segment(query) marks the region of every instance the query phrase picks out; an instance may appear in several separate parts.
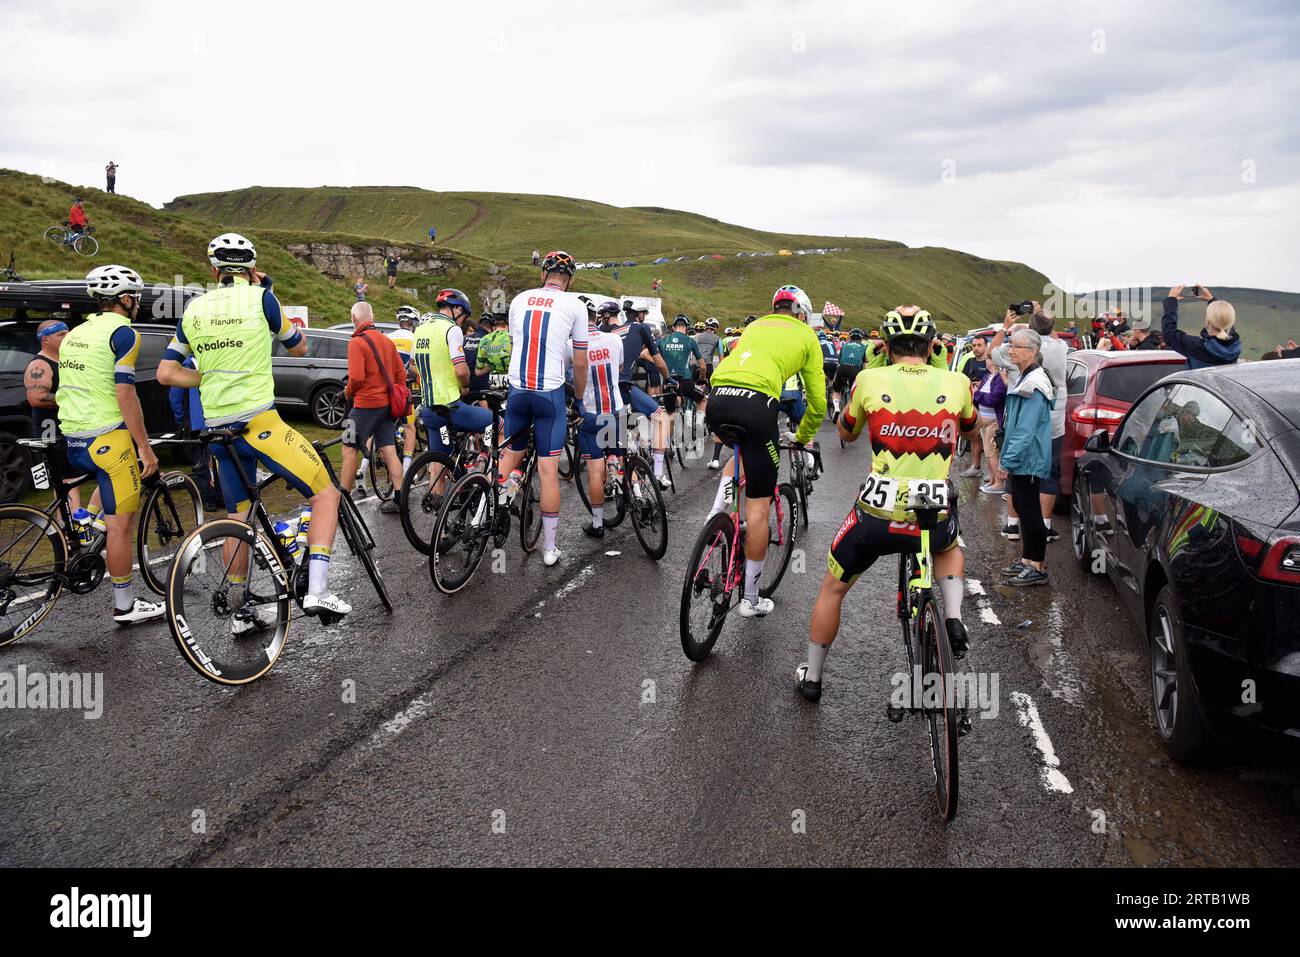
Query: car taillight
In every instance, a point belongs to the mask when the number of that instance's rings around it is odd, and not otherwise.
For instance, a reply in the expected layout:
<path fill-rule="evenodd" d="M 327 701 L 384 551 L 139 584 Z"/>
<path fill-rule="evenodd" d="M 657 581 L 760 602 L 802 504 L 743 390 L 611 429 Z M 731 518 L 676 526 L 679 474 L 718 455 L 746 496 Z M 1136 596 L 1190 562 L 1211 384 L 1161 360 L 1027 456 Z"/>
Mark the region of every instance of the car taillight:
<path fill-rule="evenodd" d="M 1260 564 L 1258 574 L 1264 579 L 1291 584 L 1300 584 L 1300 538 L 1284 538 L 1272 543 Z"/>
<path fill-rule="evenodd" d="M 1112 424 L 1120 422 L 1125 416 L 1125 412 L 1098 406 L 1078 406 L 1071 415 L 1072 419 L 1079 424 L 1091 425 Z"/>

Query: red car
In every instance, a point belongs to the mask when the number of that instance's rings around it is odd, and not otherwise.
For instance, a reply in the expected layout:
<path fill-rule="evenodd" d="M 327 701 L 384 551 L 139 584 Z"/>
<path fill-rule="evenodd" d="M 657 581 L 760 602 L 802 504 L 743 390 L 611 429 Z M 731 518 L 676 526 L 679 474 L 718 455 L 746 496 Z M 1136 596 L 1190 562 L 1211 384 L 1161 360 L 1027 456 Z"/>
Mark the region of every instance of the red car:
<path fill-rule="evenodd" d="M 1077 459 L 1084 454 L 1085 443 L 1092 434 L 1103 429 L 1113 435 L 1133 402 L 1161 378 L 1186 369 L 1186 358 L 1179 354 L 1168 350 L 1110 351 L 1086 349 L 1069 352 L 1067 356 L 1066 374 L 1067 396 L 1066 428 L 1061 455 L 1060 502 L 1068 506 Z"/>

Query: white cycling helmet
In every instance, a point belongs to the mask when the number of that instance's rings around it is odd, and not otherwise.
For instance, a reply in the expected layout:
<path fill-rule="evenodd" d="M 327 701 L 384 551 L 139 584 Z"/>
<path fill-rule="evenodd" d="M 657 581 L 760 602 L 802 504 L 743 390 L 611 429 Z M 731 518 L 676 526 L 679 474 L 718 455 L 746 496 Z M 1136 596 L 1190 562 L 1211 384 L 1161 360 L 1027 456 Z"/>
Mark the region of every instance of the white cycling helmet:
<path fill-rule="evenodd" d="M 411 305 L 401 305 L 396 311 L 396 318 L 399 323 L 405 320 L 417 323 L 421 320 L 421 315 L 418 309 Z"/>
<path fill-rule="evenodd" d="M 442 318 L 437 312 L 426 312 L 420 318 L 420 322 L 427 322 L 435 319 Z"/>
<path fill-rule="evenodd" d="M 86 277 L 87 292 L 93 297 L 111 299 L 123 294 L 141 294 L 144 288 L 143 280 L 137 272 L 127 267 L 119 265 L 104 265 L 91 270 Z"/>
<path fill-rule="evenodd" d="M 773 298 L 773 307 L 782 302 L 790 302 L 792 311 L 796 315 L 801 315 L 806 322 L 812 315 L 812 304 L 806 293 L 796 285 L 784 285 L 777 290 Z"/>
<path fill-rule="evenodd" d="M 256 262 L 256 251 L 251 241 L 241 235 L 234 233 L 225 233 L 212 240 L 208 246 L 208 256 L 210 264 L 217 269 L 228 268 L 252 268 Z"/>

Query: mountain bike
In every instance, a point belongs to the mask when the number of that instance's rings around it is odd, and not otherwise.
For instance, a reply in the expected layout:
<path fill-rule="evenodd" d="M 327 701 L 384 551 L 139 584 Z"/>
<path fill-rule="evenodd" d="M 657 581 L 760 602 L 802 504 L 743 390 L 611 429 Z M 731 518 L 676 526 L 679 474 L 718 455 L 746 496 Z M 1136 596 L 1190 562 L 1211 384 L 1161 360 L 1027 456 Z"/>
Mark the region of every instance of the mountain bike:
<path fill-rule="evenodd" d="M 17 441 L 40 459 L 31 468 L 36 489 L 53 488 L 53 500 L 44 510 L 20 504 L 0 505 L 0 647 L 19 640 L 47 618 L 65 589 L 81 596 L 97 589 L 105 574 L 106 529 L 92 529 L 84 539 L 74 534 L 69 491 L 93 479 L 89 474 L 68 474 L 65 440 L 21 439 Z M 186 535 L 205 521 L 199 489 L 188 474 L 176 471 L 153 475 L 141 482 L 145 492 L 136 528 L 136 561 L 148 589 L 161 596 L 166 590 L 158 571 L 169 563 Z M 152 446 L 182 441 L 170 435 L 150 440 Z"/>
<path fill-rule="evenodd" d="M 496 549 L 502 548 L 509 534 L 512 514 L 519 517 L 521 546 L 526 554 L 534 551 L 542 531 L 540 500 L 540 479 L 537 473 L 537 458 L 530 425 L 503 442 L 499 441 L 502 429 L 494 430 L 490 454 L 490 465 L 487 471 L 473 470 L 459 478 L 445 496 L 432 534 L 429 561 L 430 577 L 439 591 L 451 595 L 464 588 L 476 572 L 490 541 Z M 522 478 L 511 499 L 506 502 L 500 483 L 500 450 L 527 435 L 528 448 L 520 467 Z"/>
<path fill-rule="evenodd" d="M 952 489 L 946 480 L 926 481 L 910 480 L 907 507 L 915 516 L 920 533 L 920 549 L 915 553 L 905 553 L 899 556 L 897 608 L 907 660 L 911 705 L 900 708 L 891 702 L 885 709 L 890 722 L 897 723 L 910 713 L 922 716 L 926 725 L 935 784 L 935 795 L 940 817 L 947 822 L 956 815 L 958 803 L 958 737 L 969 732 L 971 725 L 964 708 L 957 705 L 954 682 L 955 660 L 947 632 L 940 593 L 934 586 L 930 534 L 940 524 L 940 515 L 948 506 Z M 870 475 L 860 491 L 864 501 L 877 491 L 878 477 Z"/>
<path fill-rule="evenodd" d="M 167 583 L 167 607 L 170 632 L 185 661 L 206 680 L 225 685 L 249 684 L 265 675 L 278 659 L 287 640 L 293 601 L 301 608 L 308 587 L 308 548 L 287 528 L 278 531 L 261 499 L 264 488 L 282 479 L 273 472 L 259 482 L 251 481 L 234 450 L 229 455 L 241 482 L 251 493 L 247 521 L 224 517 L 204 523 L 185 536 L 171 563 Z M 373 556 L 376 543 L 349 493 L 342 488 L 325 450 L 343 441 L 341 436 L 329 442 L 312 442 L 340 494 L 338 529 L 353 555 L 360 561 L 386 612 L 392 613 L 392 605 Z M 229 447 L 244 434 L 238 429 L 213 428 L 199 432 L 199 442 Z M 340 617 L 324 613 L 318 617 L 324 625 L 334 624 Z"/>
<path fill-rule="evenodd" d="M 743 487 L 737 446 L 746 439 L 746 429 L 732 425 L 723 425 L 714 430 L 719 439 L 732 448 L 733 476 L 731 509 L 709 517 L 697 538 L 688 559 L 680 603 L 679 626 L 683 651 L 690 660 L 700 662 L 706 659 L 721 633 L 726 617 L 743 596 L 745 528 L 743 524 L 740 500 Z M 795 492 L 788 483 L 778 483 L 770 508 L 768 524 L 768 547 L 760 580 L 760 597 L 767 598 L 774 594 L 788 568 L 795 540 Z"/>
<path fill-rule="evenodd" d="M 668 547 L 668 522 L 662 495 L 650 464 L 639 452 L 628 450 L 620 460 L 618 456 L 609 456 L 606 461 L 606 475 L 604 491 L 605 523 L 607 527 L 617 527 L 626 516 L 630 516 L 634 532 L 643 549 L 650 558 L 657 561 L 663 557 Z M 592 513 L 586 460 L 580 457 L 576 462 L 574 479 L 579 495 L 588 514 Z"/>
<path fill-rule="evenodd" d="M 61 226 L 51 226 L 44 232 L 44 238 L 52 242 L 61 248 L 66 247 L 83 256 L 92 257 L 98 252 L 98 241 L 92 236 L 96 228 L 92 225 L 86 225 L 81 233 L 75 233 L 66 223 Z"/>

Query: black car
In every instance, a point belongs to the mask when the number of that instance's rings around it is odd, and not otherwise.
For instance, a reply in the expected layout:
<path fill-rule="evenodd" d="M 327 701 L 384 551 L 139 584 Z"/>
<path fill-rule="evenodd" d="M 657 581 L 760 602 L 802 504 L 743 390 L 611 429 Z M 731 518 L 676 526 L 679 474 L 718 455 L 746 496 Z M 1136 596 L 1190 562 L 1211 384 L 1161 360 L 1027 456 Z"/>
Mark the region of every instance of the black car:
<path fill-rule="evenodd" d="M 277 404 L 284 407 L 307 411 L 318 424 L 327 428 L 340 428 L 347 409 L 344 390 L 348 361 L 348 347 L 352 332 L 350 324 L 345 328 L 309 329 L 303 330 L 309 347 L 305 356 L 290 356 L 278 340 L 274 344 L 272 361 Z"/>
<path fill-rule="evenodd" d="M 1134 403 L 1112 438 L 1104 429 L 1090 436 L 1076 469 L 1072 500 L 1072 529 L 1076 556 L 1084 570 L 1107 575 L 1148 638 L 1156 723 L 1166 751 L 1180 763 L 1215 757 L 1225 737 L 1278 741 L 1300 737 L 1300 461 L 1300 360 L 1282 360 L 1187 371 L 1164 378 Z"/>
<path fill-rule="evenodd" d="M 24 369 L 40 349 L 35 334 L 39 322 L 56 317 L 74 328 L 88 315 L 98 311 L 98 303 L 86 293 L 84 280 L 0 283 L 0 501 L 12 501 L 30 490 L 32 460 L 27 450 L 17 444 L 16 439 L 32 437 L 32 419 L 23 384 Z M 135 327 L 141 331 L 141 346 L 136 369 L 137 387 L 148 431 L 153 435 L 175 430 L 167 389 L 156 381 L 157 367 L 187 300 L 203 291 L 199 287 L 147 286 Z"/>

